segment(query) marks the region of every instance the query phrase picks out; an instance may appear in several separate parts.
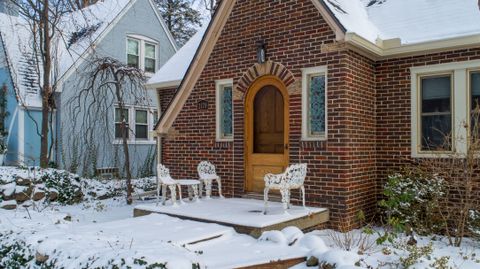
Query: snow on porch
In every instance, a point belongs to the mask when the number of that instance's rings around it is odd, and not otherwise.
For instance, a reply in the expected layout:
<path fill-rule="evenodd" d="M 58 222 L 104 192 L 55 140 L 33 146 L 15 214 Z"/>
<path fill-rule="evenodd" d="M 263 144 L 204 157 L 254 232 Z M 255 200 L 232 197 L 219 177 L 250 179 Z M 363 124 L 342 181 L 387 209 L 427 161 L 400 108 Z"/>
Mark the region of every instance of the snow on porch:
<path fill-rule="evenodd" d="M 321 224 L 328 221 L 329 215 L 328 209 L 310 207 L 304 208 L 300 206 L 293 206 L 284 213 L 281 203 L 273 202 L 269 202 L 268 214 L 263 214 L 264 204 L 261 200 L 235 198 L 227 199 L 218 199 L 203 199 L 197 202 L 186 202 L 177 206 L 156 204 L 150 204 L 135 206 L 134 213 L 135 216 L 141 216 L 153 213 L 159 213 L 181 218 L 204 222 L 215 223 L 232 227 L 239 233 L 249 234 L 256 237 L 260 236 L 263 231 L 270 230 L 278 230 L 288 226 L 296 226 L 302 229 L 310 228 Z"/>

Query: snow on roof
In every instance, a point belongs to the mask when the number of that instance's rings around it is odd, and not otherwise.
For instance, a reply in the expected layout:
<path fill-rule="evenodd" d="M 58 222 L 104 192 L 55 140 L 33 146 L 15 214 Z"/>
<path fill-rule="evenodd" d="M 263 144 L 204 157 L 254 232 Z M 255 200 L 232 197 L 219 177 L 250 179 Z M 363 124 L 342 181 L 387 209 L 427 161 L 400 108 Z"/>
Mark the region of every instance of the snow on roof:
<path fill-rule="evenodd" d="M 190 64 L 193 59 L 208 26 L 208 22 L 207 21 L 187 43 L 158 70 L 155 75 L 150 78 L 147 84 L 155 87 L 155 85 L 171 83 L 178 83 L 182 80 L 186 73 L 188 69 Z"/>
<path fill-rule="evenodd" d="M 400 38 L 403 44 L 411 44 L 472 35 L 480 33 L 480 12 L 477 0 L 323 0 L 334 15 L 346 29 L 349 32 L 355 33 L 374 43 L 378 37 L 384 40 L 396 38 Z"/>
<path fill-rule="evenodd" d="M 54 59 L 54 68 L 52 76 L 57 79 L 62 77 L 77 61 L 106 29 L 132 0 L 104 0 L 79 11 L 74 12 L 64 16 L 59 24 L 61 31 L 57 33 L 52 50 Z M 0 13 L 0 32 L 5 49 L 9 66 L 13 80 L 15 86 L 20 100 L 24 105 L 37 107 L 41 106 L 41 102 L 38 83 L 41 79 L 41 67 L 38 71 L 36 62 L 40 62 L 40 59 L 35 59 L 33 52 L 33 37 L 29 22 L 20 16 L 11 16 L 4 13 Z"/>

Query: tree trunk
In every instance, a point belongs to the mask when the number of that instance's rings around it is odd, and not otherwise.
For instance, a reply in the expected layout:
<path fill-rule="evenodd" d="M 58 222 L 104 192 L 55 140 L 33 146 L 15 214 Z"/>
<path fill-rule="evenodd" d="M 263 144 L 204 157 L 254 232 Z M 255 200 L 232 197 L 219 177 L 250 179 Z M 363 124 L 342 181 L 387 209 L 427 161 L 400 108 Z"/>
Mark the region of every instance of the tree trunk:
<path fill-rule="evenodd" d="M 42 33 L 43 37 L 43 72 L 42 107 L 41 141 L 40 156 L 40 166 L 43 168 L 47 168 L 49 163 L 48 152 L 49 119 L 50 113 L 50 98 L 52 97 L 50 81 L 51 65 L 51 41 L 49 19 L 49 0 L 43 0 L 44 4 L 41 16 L 42 16 L 41 22 L 43 25 Z"/>
<path fill-rule="evenodd" d="M 133 196 L 132 198 L 133 191 L 132 182 L 131 184 L 132 177 L 130 169 L 130 163 L 128 143 L 127 136 L 128 129 L 126 125 L 126 119 L 124 111 L 124 105 L 125 107 L 124 101 L 121 94 L 121 86 L 118 78 L 114 72 L 116 84 L 115 83 L 116 91 L 116 95 L 118 102 L 122 124 L 121 123 L 122 140 L 124 155 L 124 163 L 126 174 L 127 196 L 126 198 L 128 206 L 133 203 Z"/>

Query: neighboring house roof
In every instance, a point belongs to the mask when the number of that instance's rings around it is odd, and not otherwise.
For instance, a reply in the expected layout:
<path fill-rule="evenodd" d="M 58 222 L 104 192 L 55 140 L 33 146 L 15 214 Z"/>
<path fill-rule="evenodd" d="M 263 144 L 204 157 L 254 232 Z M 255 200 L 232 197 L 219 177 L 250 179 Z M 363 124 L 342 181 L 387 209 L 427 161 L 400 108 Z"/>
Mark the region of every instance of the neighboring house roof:
<path fill-rule="evenodd" d="M 58 81 L 68 75 L 70 71 L 74 71 L 77 64 L 87 56 L 104 35 L 105 36 L 137 0 L 104 0 L 81 10 L 64 16 L 59 24 L 60 31 L 54 42 L 54 67 L 52 78 Z M 41 79 L 41 70 L 36 70 L 36 60 L 33 56 L 32 35 L 29 22 L 19 16 L 11 16 L 0 12 L 0 30 L 10 69 L 18 97 L 26 106 L 41 107 L 41 99 L 39 93 L 38 83 Z M 174 42 L 162 19 L 158 17 L 174 48 Z M 150 2 L 152 7 L 158 15 L 157 10 L 150 0 L 146 0 Z"/>
<path fill-rule="evenodd" d="M 480 34 L 480 13 L 477 0 L 323 0 L 337 19 L 345 28 L 349 32 L 355 33 L 375 44 L 378 38 L 384 40 L 399 38 L 402 44 L 409 44 Z"/>
<path fill-rule="evenodd" d="M 480 46 L 480 12 L 476 0 L 311 0 L 314 5 L 335 33 L 337 41 L 345 42 L 347 46 L 374 59 L 383 59 L 408 55 L 459 48 L 476 47 Z M 237 0 L 230 1 L 221 1 L 196 51 L 195 55 L 188 65 L 186 73 L 182 68 L 181 73 L 185 73 L 177 91 L 166 110 L 161 116 L 155 128 L 159 133 L 167 133 L 191 92 L 201 72 L 205 66 L 216 42 Z"/>
<path fill-rule="evenodd" d="M 202 39 L 207 28 L 208 24 L 206 24 L 198 30 L 196 34 L 174 55 L 148 80 L 147 85 L 150 88 L 160 88 L 165 87 L 178 86 L 185 75 L 192 60 L 193 59 Z"/>

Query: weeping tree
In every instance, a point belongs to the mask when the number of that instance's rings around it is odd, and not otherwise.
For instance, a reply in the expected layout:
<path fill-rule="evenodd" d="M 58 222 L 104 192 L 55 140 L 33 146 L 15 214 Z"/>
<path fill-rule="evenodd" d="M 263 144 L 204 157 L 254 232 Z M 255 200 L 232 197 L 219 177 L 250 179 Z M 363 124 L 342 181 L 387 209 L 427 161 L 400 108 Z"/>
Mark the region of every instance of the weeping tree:
<path fill-rule="evenodd" d="M 86 151 L 95 151 L 99 149 L 90 143 L 96 139 L 95 135 L 98 130 L 108 130 L 102 133 L 109 137 L 106 140 L 112 141 L 115 132 L 108 131 L 109 120 L 102 120 L 102 118 L 106 118 L 109 113 L 118 109 L 119 113 L 120 131 L 127 190 L 127 203 L 131 204 L 133 199 L 132 197 L 133 189 L 131 181 L 132 179 L 130 155 L 128 143 L 129 134 L 133 132 L 128 124 L 128 116 L 126 110 L 128 102 L 142 102 L 142 105 L 148 105 L 149 100 L 146 89 L 144 86 L 145 78 L 143 71 L 137 68 L 129 66 L 115 59 L 108 57 L 98 58 L 89 63 L 82 84 L 82 88 L 69 98 L 66 105 L 72 118 L 72 122 L 81 130 L 80 137 L 78 142 L 82 145 L 90 145 L 93 147 Z M 103 126 L 98 124 L 106 124 Z"/>

